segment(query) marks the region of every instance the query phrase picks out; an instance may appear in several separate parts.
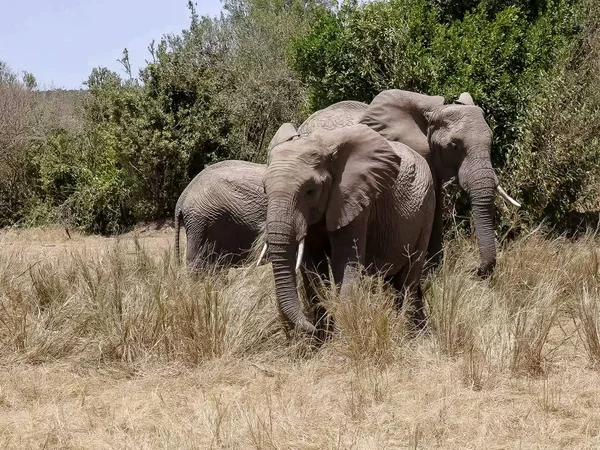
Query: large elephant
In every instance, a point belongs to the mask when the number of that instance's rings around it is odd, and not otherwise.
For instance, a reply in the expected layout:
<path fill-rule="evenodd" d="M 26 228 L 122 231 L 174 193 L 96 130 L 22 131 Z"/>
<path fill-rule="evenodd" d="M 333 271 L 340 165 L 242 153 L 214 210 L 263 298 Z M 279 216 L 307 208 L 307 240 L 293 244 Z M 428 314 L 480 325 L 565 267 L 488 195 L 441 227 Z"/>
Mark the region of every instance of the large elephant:
<path fill-rule="evenodd" d="M 421 325 L 425 321 L 419 282 L 432 225 L 435 202 L 432 176 L 424 159 L 405 145 L 388 141 L 376 132 L 360 124 L 329 130 L 319 129 L 302 136 L 295 135 L 290 124 L 285 124 L 279 141 L 272 142 L 270 161 L 264 176 L 264 186 L 267 197 L 266 234 L 275 280 L 276 296 L 282 313 L 291 326 L 313 334 L 315 329 L 302 310 L 297 296 L 295 267 L 302 261 L 305 246 L 314 266 L 320 264 L 326 254 L 330 258 L 334 282 L 339 284 L 343 298 L 357 272 L 357 263 L 373 272 L 381 270 L 397 290 L 415 294 L 416 307 L 415 318 Z"/>
<path fill-rule="evenodd" d="M 263 231 L 265 221 L 267 204 L 262 181 L 266 169 L 265 165 L 233 160 L 220 162 L 207 167 L 193 179 L 179 197 L 175 210 L 175 250 L 177 261 L 180 261 L 179 236 L 181 224 L 185 227 L 187 242 L 186 260 L 190 269 L 199 269 L 204 263 L 217 264 L 239 264 L 248 256 L 254 242 Z"/>
<path fill-rule="evenodd" d="M 374 98 L 359 121 L 365 124 L 390 141 L 403 142 L 425 158 L 433 175 L 436 198 L 435 217 L 427 255 L 435 265 L 440 261 L 442 250 L 443 224 L 442 220 L 443 198 L 441 190 L 444 182 L 456 177 L 461 187 L 469 194 L 474 214 L 475 229 L 480 253 L 479 276 L 490 276 L 496 264 L 496 250 L 494 238 L 494 196 L 496 189 L 515 206 L 520 206 L 500 187 L 491 162 L 492 131 L 486 122 L 481 108 L 475 106 L 470 94 L 464 92 L 455 104 L 445 104 L 442 96 L 430 96 L 402 90 L 394 89 L 383 91 Z"/>

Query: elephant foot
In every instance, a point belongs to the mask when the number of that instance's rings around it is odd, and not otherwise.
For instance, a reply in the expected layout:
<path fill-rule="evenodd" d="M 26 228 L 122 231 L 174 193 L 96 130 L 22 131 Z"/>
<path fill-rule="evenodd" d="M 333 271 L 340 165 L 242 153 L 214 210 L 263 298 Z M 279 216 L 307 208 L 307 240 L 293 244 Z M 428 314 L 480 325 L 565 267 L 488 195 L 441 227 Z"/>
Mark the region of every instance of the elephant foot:
<path fill-rule="evenodd" d="M 416 289 L 411 292 L 401 291 L 402 287 L 401 282 L 398 281 L 398 278 L 394 278 L 394 282 L 398 293 L 395 299 L 395 305 L 399 312 L 403 310 L 405 300 L 409 302 L 406 312 L 412 323 L 412 328 L 414 331 L 415 335 L 421 335 L 427 332 L 429 328 L 424 306 L 422 288 L 420 284 L 417 285 Z M 400 289 L 396 286 L 400 285 Z"/>
<path fill-rule="evenodd" d="M 479 266 L 476 271 L 477 276 L 482 279 L 486 279 L 490 278 L 493 274 L 496 263 L 495 261 L 492 263 L 488 264 Z"/>
<path fill-rule="evenodd" d="M 318 331 L 316 327 L 306 319 L 300 319 L 295 325 L 294 323 L 294 328 L 296 332 L 302 334 L 306 334 L 310 336 L 312 336 L 316 335 Z"/>
<path fill-rule="evenodd" d="M 304 317 L 295 323 L 285 320 L 285 328 L 286 334 L 288 338 L 295 337 L 307 338 L 312 339 L 318 335 L 318 329 Z"/>

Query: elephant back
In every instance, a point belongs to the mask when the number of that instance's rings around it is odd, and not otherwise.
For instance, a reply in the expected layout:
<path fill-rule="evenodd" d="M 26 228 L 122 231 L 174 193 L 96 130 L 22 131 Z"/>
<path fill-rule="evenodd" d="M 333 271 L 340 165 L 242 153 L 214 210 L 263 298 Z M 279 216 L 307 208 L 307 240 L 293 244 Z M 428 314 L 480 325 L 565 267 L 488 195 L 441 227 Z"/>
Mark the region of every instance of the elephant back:
<path fill-rule="evenodd" d="M 249 193 L 264 196 L 262 185 L 262 178 L 266 170 L 266 165 L 237 160 L 225 160 L 206 167 L 191 181 L 182 194 L 182 206 L 185 210 L 186 205 L 205 201 L 205 199 L 217 199 L 231 197 L 248 197 Z"/>
<path fill-rule="evenodd" d="M 345 127 L 357 124 L 369 106 L 364 103 L 356 101 L 341 101 L 316 112 L 309 116 L 299 128 L 297 132 L 301 135 L 305 135 L 310 133 L 317 129 L 331 130 Z"/>

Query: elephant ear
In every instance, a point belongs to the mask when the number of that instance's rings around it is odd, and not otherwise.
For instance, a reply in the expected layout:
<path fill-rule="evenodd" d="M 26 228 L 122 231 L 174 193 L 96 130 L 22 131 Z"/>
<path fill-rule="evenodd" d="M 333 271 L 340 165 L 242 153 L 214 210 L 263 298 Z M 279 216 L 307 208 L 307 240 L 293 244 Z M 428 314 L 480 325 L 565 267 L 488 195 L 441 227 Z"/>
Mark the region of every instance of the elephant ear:
<path fill-rule="evenodd" d="M 475 104 L 471 95 L 467 92 L 462 92 L 456 102 L 454 102 L 459 104 L 466 105 L 470 105 L 474 106 Z"/>
<path fill-rule="evenodd" d="M 366 126 L 359 124 L 326 133 L 315 133 L 317 139 L 328 143 L 327 147 L 330 154 L 332 168 L 333 180 L 326 212 L 326 223 L 328 231 L 334 231 L 347 225 L 384 192 L 393 189 L 400 168 L 401 158 L 389 144 L 387 140 Z"/>
<path fill-rule="evenodd" d="M 367 125 L 388 140 L 403 143 L 421 154 L 426 154 L 428 150 L 426 139 L 427 123 L 423 116 L 423 113 L 443 104 L 445 99 L 440 96 L 430 96 L 413 92 L 394 89 L 383 91 L 375 97 L 361 118 L 360 123 Z"/>
<path fill-rule="evenodd" d="M 296 129 L 293 124 L 289 123 L 283 123 L 277 131 L 271 140 L 268 146 L 267 151 L 267 165 L 270 163 L 271 157 L 272 148 L 279 144 L 290 140 L 299 135 Z"/>

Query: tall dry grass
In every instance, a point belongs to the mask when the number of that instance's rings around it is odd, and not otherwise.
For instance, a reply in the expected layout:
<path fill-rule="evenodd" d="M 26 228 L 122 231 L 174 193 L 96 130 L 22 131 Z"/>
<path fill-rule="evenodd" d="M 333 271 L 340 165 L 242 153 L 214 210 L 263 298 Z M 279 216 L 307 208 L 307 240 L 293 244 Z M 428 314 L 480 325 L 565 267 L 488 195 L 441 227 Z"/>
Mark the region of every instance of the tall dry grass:
<path fill-rule="evenodd" d="M 575 242 L 535 235 L 510 243 L 500 251 L 497 271 L 491 280 L 481 281 L 472 273 L 478 255 L 474 241 L 462 237 L 448 244 L 444 265 L 426 281 L 426 303 L 429 320 L 429 332 L 414 336 L 407 311 L 394 308 L 394 294 L 379 277 L 361 277 L 347 302 L 340 302 L 329 286 L 322 289 L 323 301 L 335 317 L 340 332 L 318 349 L 288 338 L 280 325 L 269 266 L 206 271 L 194 277 L 176 265 L 170 247 L 148 237 L 129 236 L 100 242 L 76 236 L 77 246 L 66 239 L 52 257 L 36 253 L 37 241 L 5 233 L 0 236 L 0 368 L 0 443 L 9 448 L 241 448 L 272 449 L 469 448 L 596 448 L 600 441 L 600 386 L 597 369 L 600 360 L 599 239 L 591 234 Z"/>
<path fill-rule="evenodd" d="M 120 361 L 133 364 L 146 361 L 168 362 L 175 360 L 195 364 L 207 358 L 250 355 L 268 350 L 280 341 L 273 337 L 279 327 L 271 299 L 269 276 L 264 270 L 242 269 L 229 278 L 226 272 L 214 270 L 193 277 L 177 267 L 170 251 L 162 250 L 152 255 L 134 239 L 134 249 L 127 251 L 118 242 L 100 254 L 83 251 L 67 252 L 58 259 L 31 263 L 15 254 L 7 255 L 0 267 L 0 307 L 3 313 L 0 322 L 0 356 L 31 362 L 49 361 L 64 358 L 74 358 L 79 361 Z"/>

